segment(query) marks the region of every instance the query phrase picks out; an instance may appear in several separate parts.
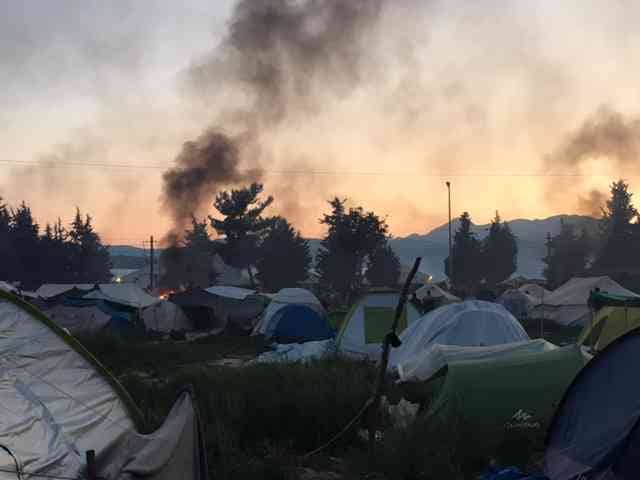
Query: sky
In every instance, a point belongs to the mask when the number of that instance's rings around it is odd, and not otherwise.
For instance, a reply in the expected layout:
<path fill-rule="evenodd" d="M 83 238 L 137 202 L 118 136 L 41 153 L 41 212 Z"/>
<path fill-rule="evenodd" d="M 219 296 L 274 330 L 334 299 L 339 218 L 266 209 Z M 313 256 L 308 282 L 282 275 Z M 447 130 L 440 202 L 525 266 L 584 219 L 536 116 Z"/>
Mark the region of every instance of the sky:
<path fill-rule="evenodd" d="M 447 180 L 452 181 L 453 215 L 469 210 L 476 223 L 488 222 L 498 209 L 503 219 L 540 218 L 561 213 L 596 213 L 610 182 L 622 176 L 634 189 L 639 170 L 636 153 L 640 152 L 640 41 L 640 3 L 629 0 L 486 0 L 478 3 L 461 0 L 142 0 L 55 0 L 0 0 L 0 195 L 10 206 L 26 200 L 41 224 L 59 217 L 69 223 L 77 207 L 91 215 L 105 242 L 139 244 L 151 235 L 161 238 L 175 225 L 163 193 L 163 173 L 174 165 L 185 144 L 213 129 L 237 136 L 249 133 L 252 148 L 242 148 L 238 168 L 259 169 L 266 193 L 276 197 L 270 212 L 285 215 L 308 237 L 322 234 L 319 218 L 335 195 L 386 217 L 394 236 L 425 232 L 447 221 Z M 211 213 L 211 199 L 192 208 L 199 217 Z M 214 188 L 239 187 L 242 182 L 216 184 Z"/>

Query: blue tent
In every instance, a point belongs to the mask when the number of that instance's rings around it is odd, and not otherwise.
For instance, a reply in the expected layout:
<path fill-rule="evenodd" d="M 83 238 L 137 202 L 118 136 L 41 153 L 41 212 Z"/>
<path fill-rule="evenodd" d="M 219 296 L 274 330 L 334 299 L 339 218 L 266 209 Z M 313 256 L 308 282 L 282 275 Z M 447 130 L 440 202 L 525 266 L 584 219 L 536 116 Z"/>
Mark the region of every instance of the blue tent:
<path fill-rule="evenodd" d="M 274 315 L 265 333 L 265 337 L 273 340 L 279 343 L 291 343 L 324 340 L 334 337 L 335 333 L 331 327 L 327 318 L 309 306 L 303 305 L 292 304 L 279 309 Z"/>
<path fill-rule="evenodd" d="M 639 479 L 640 465 L 640 385 L 637 374 L 637 366 L 640 362 L 640 329 L 636 329 L 617 339 L 586 365 L 570 386 L 558 408 L 548 433 L 545 460 L 545 474 L 552 480 L 590 479 L 609 480 Z"/>

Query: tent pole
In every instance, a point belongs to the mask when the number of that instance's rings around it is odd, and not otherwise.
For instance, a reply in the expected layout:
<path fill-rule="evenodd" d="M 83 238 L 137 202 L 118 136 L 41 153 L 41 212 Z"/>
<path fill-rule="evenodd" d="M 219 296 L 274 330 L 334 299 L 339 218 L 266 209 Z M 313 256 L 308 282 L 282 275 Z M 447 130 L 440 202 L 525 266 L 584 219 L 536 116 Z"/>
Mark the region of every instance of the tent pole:
<path fill-rule="evenodd" d="M 410 286 L 421 262 L 421 257 L 417 257 L 413 266 L 406 279 L 396 308 L 393 323 L 390 332 L 386 334 L 384 339 L 382 356 L 371 403 L 368 412 L 368 434 L 369 462 L 372 466 L 375 459 L 375 435 L 379 419 L 379 414 L 382 389 L 385 379 L 391 345 L 393 341 L 395 347 L 399 346 L 399 341 L 397 338 L 396 332 L 400 318 L 403 314 Z"/>
<path fill-rule="evenodd" d="M 97 480 L 97 470 L 95 460 L 95 450 L 87 450 L 86 453 L 87 472 L 87 476 L 88 480 Z"/>

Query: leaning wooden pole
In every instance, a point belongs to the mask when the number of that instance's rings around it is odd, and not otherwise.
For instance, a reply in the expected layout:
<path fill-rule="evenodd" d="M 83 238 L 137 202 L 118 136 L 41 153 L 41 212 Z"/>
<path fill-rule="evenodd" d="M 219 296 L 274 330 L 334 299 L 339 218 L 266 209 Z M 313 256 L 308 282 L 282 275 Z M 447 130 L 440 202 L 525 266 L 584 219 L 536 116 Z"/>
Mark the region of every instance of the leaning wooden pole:
<path fill-rule="evenodd" d="M 380 423 L 380 405 L 382 390 L 384 384 L 391 346 L 395 347 L 399 346 L 399 340 L 396 333 L 399 321 L 404 311 L 409 290 L 421 262 L 421 257 L 418 257 L 404 283 L 398 303 L 396 307 L 394 318 L 391 329 L 384 337 L 382 356 L 369 410 L 368 419 L 368 435 L 369 457 L 370 465 L 372 465 L 375 459 L 375 436 L 377 428 Z"/>

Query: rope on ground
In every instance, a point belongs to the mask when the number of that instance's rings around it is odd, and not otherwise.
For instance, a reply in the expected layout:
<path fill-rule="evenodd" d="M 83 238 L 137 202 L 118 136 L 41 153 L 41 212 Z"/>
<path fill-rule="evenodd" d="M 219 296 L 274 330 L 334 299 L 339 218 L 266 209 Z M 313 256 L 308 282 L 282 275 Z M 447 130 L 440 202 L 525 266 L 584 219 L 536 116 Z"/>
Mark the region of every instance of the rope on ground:
<path fill-rule="evenodd" d="M 314 450 L 308 453 L 303 456 L 304 459 L 308 458 L 324 450 L 329 447 L 333 444 L 349 431 L 352 426 L 364 415 L 372 404 L 374 399 L 370 397 L 364 404 L 360 411 L 356 415 L 345 427 L 327 442 Z"/>

